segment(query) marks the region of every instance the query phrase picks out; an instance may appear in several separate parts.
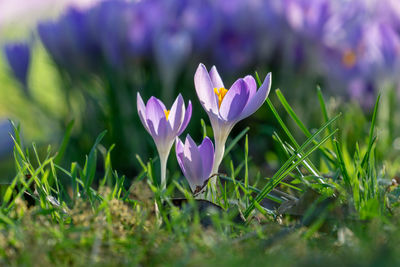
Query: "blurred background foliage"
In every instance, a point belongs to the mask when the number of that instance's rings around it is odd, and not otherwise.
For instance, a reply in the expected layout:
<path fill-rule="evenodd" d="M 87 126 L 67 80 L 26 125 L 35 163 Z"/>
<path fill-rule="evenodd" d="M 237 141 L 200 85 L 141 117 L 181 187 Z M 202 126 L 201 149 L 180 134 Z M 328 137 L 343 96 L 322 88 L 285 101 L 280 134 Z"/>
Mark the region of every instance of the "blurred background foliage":
<path fill-rule="evenodd" d="M 200 119 L 208 120 L 199 103 L 194 89 L 193 76 L 199 61 L 210 67 L 216 64 L 228 87 L 237 78 L 257 71 L 262 79 L 270 70 L 273 75 L 270 99 L 278 104 L 274 90 L 279 87 L 309 129 L 320 126 L 322 118 L 315 93 L 319 84 L 328 100 L 328 111 L 343 111 L 343 126 L 339 136 L 353 154 L 360 136 L 367 136 L 372 106 L 378 93 L 382 94 L 382 110 L 379 114 L 380 145 L 377 149 L 377 157 L 395 157 L 400 148 L 399 122 L 394 119 L 397 113 L 400 57 L 400 5 L 396 0 L 372 1 L 319 0 L 315 1 L 297 0 L 272 1 L 256 0 L 249 1 L 231 0 L 204 1 L 186 0 L 147 0 L 135 1 L 109 0 L 105 1 L 62 1 L 56 5 L 50 1 L 41 1 L 29 13 L 28 8 L 6 1 L 0 4 L 3 13 L 16 13 L 7 20 L 0 20 L 0 45 L 4 48 L 0 60 L 0 116 L 6 126 L 0 128 L 3 140 L 8 140 L 2 148 L 1 168 L 7 174 L 11 169 L 12 140 L 6 135 L 11 129 L 6 122 L 8 118 L 21 123 L 26 142 L 36 141 L 44 152 L 48 143 L 59 143 L 69 122 L 74 120 L 71 142 L 65 157 L 66 162 L 79 160 L 89 151 L 99 133 L 107 128 L 108 132 L 104 140 L 107 147 L 117 144 L 112 154 L 114 167 L 129 177 L 135 175 L 140 168 L 135 158 L 136 153 L 147 159 L 156 155 L 153 142 L 139 122 L 136 109 L 136 92 L 139 91 L 146 101 L 152 94 L 170 105 L 178 93 L 193 101 L 194 111 L 187 131 L 197 140 L 202 136 Z M 250 125 L 249 150 L 258 168 L 254 172 L 279 166 L 278 153 L 270 136 L 279 128 L 266 104 L 258 112 L 235 127 L 234 136 Z M 243 151 L 232 151 L 232 158 L 237 154 L 243 155 Z M 304 138 L 298 130 L 297 138 Z M 295 124 L 288 120 L 295 130 Z M 284 110 L 278 105 L 279 112 Z M 170 166 L 174 171 L 175 163 Z"/>

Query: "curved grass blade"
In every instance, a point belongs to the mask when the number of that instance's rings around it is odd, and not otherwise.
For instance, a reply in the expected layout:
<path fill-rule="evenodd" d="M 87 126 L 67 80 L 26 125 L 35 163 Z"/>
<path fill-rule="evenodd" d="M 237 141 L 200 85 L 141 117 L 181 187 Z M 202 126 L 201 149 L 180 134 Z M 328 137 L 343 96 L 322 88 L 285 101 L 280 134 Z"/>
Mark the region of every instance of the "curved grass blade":
<path fill-rule="evenodd" d="M 249 131 L 250 127 L 247 127 L 239 133 L 230 143 L 226 149 L 224 154 L 224 158 L 229 153 L 241 138 Z"/>
<path fill-rule="evenodd" d="M 291 156 L 279 170 L 275 174 L 255 199 L 258 203 L 274 188 L 275 188 L 284 177 L 305 160 L 313 151 L 321 146 L 326 140 L 332 136 L 338 131 L 337 129 L 319 142 L 319 143 L 313 146 L 311 150 L 304 154 L 303 158 L 299 159 L 293 164 L 292 161 L 297 158 L 297 154 L 302 152 L 308 145 L 312 143 L 317 136 L 321 133 L 330 125 L 339 118 L 341 114 L 338 114 L 333 118 L 326 123 L 317 131 L 313 135 L 309 137 L 303 145 L 298 149 L 297 153 Z M 255 207 L 253 202 L 246 210 L 244 214 L 245 218 L 247 218 Z"/>

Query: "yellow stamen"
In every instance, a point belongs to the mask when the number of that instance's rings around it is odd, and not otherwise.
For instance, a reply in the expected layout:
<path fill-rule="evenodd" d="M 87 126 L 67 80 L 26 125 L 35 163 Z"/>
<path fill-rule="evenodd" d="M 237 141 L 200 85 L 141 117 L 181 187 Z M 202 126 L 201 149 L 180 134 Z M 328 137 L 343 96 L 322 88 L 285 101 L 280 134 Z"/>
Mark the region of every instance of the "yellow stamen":
<path fill-rule="evenodd" d="M 214 91 L 215 93 L 218 97 L 218 107 L 220 108 L 222 101 L 223 100 L 225 96 L 228 91 L 227 89 L 223 88 L 214 88 Z"/>
<path fill-rule="evenodd" d="M 349 49 L 345 51 L 342 58 L 342 62 L 346 67 L 351 68 L 356 64 L 357 57 L 354 51 L 353 51 Z"/>
<path fill-rule="evenodd" d="M 165 115 L 166 117 L 167 122 L 168 121 L 170 110 L 164 110 Z"/>

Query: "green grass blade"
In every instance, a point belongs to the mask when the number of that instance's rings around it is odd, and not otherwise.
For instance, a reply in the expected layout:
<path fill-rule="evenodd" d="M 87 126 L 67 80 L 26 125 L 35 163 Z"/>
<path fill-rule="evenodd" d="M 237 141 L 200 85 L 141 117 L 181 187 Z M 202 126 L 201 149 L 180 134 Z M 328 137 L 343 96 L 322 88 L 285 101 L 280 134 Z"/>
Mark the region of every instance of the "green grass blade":
<path fill-rule="evenodd" d="M 379 103 L 381 95 L 378 95 L 375 105 L 370 128 L 368 142 L 368 146 L 367 151 L 364 156 L 361 165 L 363 166 L 361 167 L 366 167 L 365 165 L 367 164 L 368 160 L 371 150 L 376 138 L 374 137 L 374 133 L 376 122 L 377 112 L 378 114 Z"/>
<path fill-rule="evenodd" d="M 289 164 L 284 164 L 280 170 L 271 178 L 270 182 L 268 182 L 257 196 L 251 205 L 246 209 L 243 216 L 247 219 L 255 207 L 254 202 L 260 203 L 264 199 L 287 175 L 307 158 L 312 153 L 322 145 L 338 131 L 337 129 L 324 138 L 317 144 L 313 146 L 310 150 L 305 153 L 303 158 L 299 159 L 292 165 L 292 160 L 294 159 L 294 155 L 288 160 Z M 306 141 L 308 142 L 312 142 L 313 138 Z"/>
<path fill-rule="evenodd" d="M 85 165 L 83 170 L 84 180 L 85 189 L 88 190 L 89 187 L 92 183 L 94 179 L 96 168 L 97 154 L 97 150 L 96 150 L 98 145 L 101 141 L 105 135 L 107 131 L 103 131 L 97 138 L 89 154 L 86 158 L 86 160 Z"/>
<path fill-rule="evenodd" d="M 225 150 L 224 157 L 229 154 L 229 153 L 242 137 L 249 131 L 250 127 L 247 127 L 239 133 L 230 143 Z"/>
<path fill-rule="evenodd" d="M 320 86 L 317 86 L 317 94 L 321 109 L 323 117 L 325 122 L 329 120 L 329 118 L 325 102 Z"/>
<path fill-rule="evenodd" d="M 63 158 L 65 151 L 69 142 L 72 130 L 74 124 L 74 120 L 71 120 L 68 124 L 64 136 L 57 154 L 54 160 L 54 161 L 55 164 L 59 164 Z"/>
<path fill-rule="evenodd" d="M 283 130 L 288 137 L 290 141 L 294 146 L 297 149 L 299 149 L 299 145 L 285 124 L 273 105 L 270 99 L 268 98 L 267 97 L 266 101 L 273 114 L 277 120 Z M 284 106 L 286 110 L 286 107 L 290 108 L 289 109 L 294 115 L 293 119 L 300 122 L 300 129 L 305 129 L 304 133 L 305 133 L 307 137 L 311 137 L 311 134 L 306 128 L 303 123 L 302 123 L 294 112 L 293 110 L 287 102 L 288 101 L 284 100 L 285 105 L 281 102 Z M 322 151 L 328 160 L 333 161 L 330 155 L 323 148 Z M 261 81 L 259 77 L 257 71 L 255 74 L 259 86 L 261 86 Z M 309 163 L 309 165 L 313 166 L 311 162 L 307 162 Z M 281 93 L 281 95 L 284 99 L 283 95 Z M 288 115 L 291 115 L 290 111 Z M 316 169 L 315 166 L 314 169 Z"/>
<path fill-rule="evenodd" d="M 272 183 L 278 177 L 280 177 L 291 164 L 290 171 L 294 169 L 297 165 L 304 161 L 308 156 L 308 153 L 303 156 L 303 158 L 298 160 L 298 164 L 294 164 L 293 165 L 292 162 L 296 157 L 296 155 L 292 155 L 285 163 L 275 174 L 272 178 L 270 182 L 266 185 L 262 191 L 256 199 L 256 201 L 261 201 L 263 195 L 266 195 L 264 191 L 268 191 L 269 190 L 268 185 Z M 301 146 L 297 152 L 297 153 L 301 153 L 309 144 L 313 142 L 316 137 L 320 134 L 330 125 L 337 120 L 340 116 L 340 113 L 326 123 L 317 131 L 310 137 L 307 139 L 305 143 Z M 249 217 L 248 216 L 254 208 L 254 205 L 251 204 L 246 211 L 245 218 Z M 314 147 L 315 149 L 319 147 L 320 147 L 322 141 L 321 141 L 316 145 Z M 334 136 L 332 135 L 338 131 L 336 129 L 335 131 L 331 133 L 328 135 L 329 137 Z M 322 139 L 325 140 L 326 138 Z"/>
<path fill-rule="evenodd" d="M 338 165 L 342 174 L 344 182 L 348 186 L 349 190 L 351 188 L 351 184 L 349 175 L 345 164 L 342 150 L 341 150 L 339 142 L 336 140 L 334 140 L 334 145 L 335 143 L 337 157 Z"/>
<path fill-rule="evenodd" d="M 201 122 L 201 126 L 203 135 L 203 140 L 207 135 L 207 129 L 205 121 L 202 119 L 199 121 Z"/>
<path fill-rule="evenodd" d="M 278 89 L 275 91 L 281 103 L 290 116 L 295 122 L 301 130 L 309 136 L 312 134 L 309 131 L 298 117 L 283 95 L 281 91 Z"/>

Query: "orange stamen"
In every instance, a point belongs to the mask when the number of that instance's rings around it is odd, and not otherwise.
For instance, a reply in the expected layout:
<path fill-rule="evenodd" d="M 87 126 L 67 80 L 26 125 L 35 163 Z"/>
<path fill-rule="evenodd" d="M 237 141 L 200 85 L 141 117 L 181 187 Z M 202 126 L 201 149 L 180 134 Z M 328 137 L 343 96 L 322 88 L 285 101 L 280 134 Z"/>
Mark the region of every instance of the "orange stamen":
<path fill-rule="evenodd" d="M 220 108 L 222 101 L 223 100 L 225 96 L 228 91 L 227 89 L 223 88 L 214 88 L 214 91 L 215 93 L 218 97 L 218 108 Z"/>
<path fill-rule="evenodd" d="M 351 68 L 356 64 L 357 57 L 354 51 L 353 51 L 349 49 L 345 51 L 342 58 L 342 62 L 346 67 Z"/>

